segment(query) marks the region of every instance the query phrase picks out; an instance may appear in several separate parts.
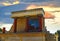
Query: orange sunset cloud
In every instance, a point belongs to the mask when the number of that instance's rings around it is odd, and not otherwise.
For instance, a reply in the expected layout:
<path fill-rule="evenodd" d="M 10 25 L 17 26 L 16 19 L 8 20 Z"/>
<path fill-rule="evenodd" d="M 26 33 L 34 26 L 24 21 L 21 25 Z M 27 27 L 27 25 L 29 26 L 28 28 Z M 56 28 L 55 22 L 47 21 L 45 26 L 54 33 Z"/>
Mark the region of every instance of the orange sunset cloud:
<path fill-rule="evenodd" d="M 51 10 L 47 5 L 46 7 L 34 5 L 31 5 L 26 8 L 27 10 L 32 9 L 39 8 L 43 8 L 45 10 L 50 10 L 51 12 Z M 47 19 L 51 19 L 50 18 L 52 19 L 56 16 L 53 15 L 49 12 L 45 11 L 45 15 L 43 16 Z"/>

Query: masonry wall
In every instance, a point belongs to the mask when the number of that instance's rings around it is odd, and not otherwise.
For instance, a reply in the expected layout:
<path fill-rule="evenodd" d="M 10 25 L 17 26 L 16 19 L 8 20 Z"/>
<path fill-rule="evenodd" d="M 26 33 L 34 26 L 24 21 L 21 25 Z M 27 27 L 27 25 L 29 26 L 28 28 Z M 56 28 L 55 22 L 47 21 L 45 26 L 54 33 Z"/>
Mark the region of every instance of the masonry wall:
<path fill-rule="evenodd" d="M 17 21 L 17 32 L 24 32 L 25 31 L 26 23 L 26 18 L 18 18 Z"/>
<path fill-rule="evenodd" d="M 2 34 L 4 33 L 0 34 L 0 41 L 45 41 L 45 34 L 41 32 L 36 32 L 38 33 L 35 32 L 33 33 L 19 33 L 21 34 L 17 33 L 8 33 Z"/>
<path fill-rule="evenodd" d="M 53 34 L 47 33 L 46 34 L 46 41 L 56 41 L 55 36 Z"/>

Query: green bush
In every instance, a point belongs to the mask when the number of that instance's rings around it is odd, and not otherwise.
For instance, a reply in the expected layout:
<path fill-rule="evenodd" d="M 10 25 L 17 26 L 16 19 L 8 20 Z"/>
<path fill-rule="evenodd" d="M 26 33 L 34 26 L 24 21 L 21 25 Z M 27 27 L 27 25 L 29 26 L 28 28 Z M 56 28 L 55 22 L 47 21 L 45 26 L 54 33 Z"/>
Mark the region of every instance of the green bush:
<path fill-rule="evenodd" d="M 2 32 L 2 29 L 0 27 L 0 32 Z"/>

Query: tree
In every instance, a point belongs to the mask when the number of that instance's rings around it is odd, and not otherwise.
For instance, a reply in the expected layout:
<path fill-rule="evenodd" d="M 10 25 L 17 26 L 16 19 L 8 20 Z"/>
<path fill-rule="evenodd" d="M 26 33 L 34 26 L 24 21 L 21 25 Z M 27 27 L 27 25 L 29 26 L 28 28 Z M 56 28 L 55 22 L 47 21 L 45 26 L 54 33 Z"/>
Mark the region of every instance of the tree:
<path fill-rule="evenodd" d="M 0 27 L 0 32 L 2 32 L 2 29 Z"/>

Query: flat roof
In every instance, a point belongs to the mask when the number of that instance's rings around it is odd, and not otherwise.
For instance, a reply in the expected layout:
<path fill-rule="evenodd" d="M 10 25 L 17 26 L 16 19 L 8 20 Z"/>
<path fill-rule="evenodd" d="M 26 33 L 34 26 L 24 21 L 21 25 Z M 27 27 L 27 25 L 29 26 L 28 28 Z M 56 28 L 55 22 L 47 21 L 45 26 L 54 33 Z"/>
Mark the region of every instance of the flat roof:
<path fill-rule="evenodd" d="M 36 8 L 34 9 L 24 10 L 12 12 L 11 18 L 12 16 L 12 18 L 17 17 L 29 16 L 35 16 L 40 14 L 44 14 L 44 12 L 43 8 Z"/>
<path fill-rule="evenodd" d="M 43 12 L 44 12 L 43 8 L 34 8 L 36 9 L 31 9 L 25 10 L 15 11 L 11 13 L 19 12 L 23 12 L 35 10 L 43 10 Z"/>

